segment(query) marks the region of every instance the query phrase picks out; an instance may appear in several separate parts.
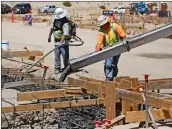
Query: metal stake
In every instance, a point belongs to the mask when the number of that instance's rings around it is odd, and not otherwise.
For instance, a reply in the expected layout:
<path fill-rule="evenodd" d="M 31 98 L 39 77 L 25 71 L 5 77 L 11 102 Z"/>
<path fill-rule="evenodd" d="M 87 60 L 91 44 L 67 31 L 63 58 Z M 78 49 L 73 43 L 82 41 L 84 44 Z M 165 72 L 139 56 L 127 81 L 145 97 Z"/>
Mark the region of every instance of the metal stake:
<path fill-rule="evenodd" d="M 146 100 L 147 100 L 147 93 L 148 83 L 148 79 L 149 75 L 144 75 L 145 79 L 145 107 L 146 109 L 145 114 L 146 128 L 148 129 L 149 125 L 147 124 L 149 124 L 148 111 L 148 104 Z"/>
<path fill-rule="evenodd" d="M 148 107 L 148 112 L 151 119 L 153 123 L 155 129 L 158 129 L 156 125 L 156 124 L 155 120 L 151 111 L 151 107 L 149 105 Z M 144 101 L 144 103 L 148 104 L 148 103 L 144 94 L 143 88 L 141 87 L 139 87 L 139 91 L 141 92 L 142 97 Z M 148 120 L 147 118 L 146 120 Z M 147 114 L 147 113 L 146 112 L 146 114 Z"/>

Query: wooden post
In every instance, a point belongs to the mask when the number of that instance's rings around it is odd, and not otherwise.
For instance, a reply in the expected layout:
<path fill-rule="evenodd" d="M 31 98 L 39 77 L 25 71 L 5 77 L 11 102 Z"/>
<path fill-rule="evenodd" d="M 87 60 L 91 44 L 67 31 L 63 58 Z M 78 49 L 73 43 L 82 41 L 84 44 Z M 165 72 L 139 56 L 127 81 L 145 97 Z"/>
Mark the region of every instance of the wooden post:
<path fill-rule="evenodd" d="M 115 89 L 115 85 L 112 85 L 108 83 L 105 88 L 105 94 L 106 92 L 105 96 L 105 100 L 106 112 L 106 119 L 111 120 L 115 118 L 116 116 L 116 98 Z"/>
<path fill-rule="evenodd" d="M 139 85 L 138 80 L 138 78 L 130 78 L 132 82 L 132 84 L 133 90 L 131 91 L 136 91 L 137 86 Z M 132 111 L 138 111 L 138 103 L 132 102 Z"/>
<path fill-rule="evenodd" d="M 130 111 L 131 105 L 131 101 L 126 100 L 122 100 L 121 104 L 122 102 L 122 113 L 124 114 L 129 111 Z M 116 82 L 119 82 L 124 79 L 128 79 L 130 77 L 128 76 L 124 76 L 122 77 L 118 77 L 114 78 L 115 83 Z M 119 89 L 121 85 L 119 83 Z M 124 85 L 124 87 L 125 87 L 125 86 Z"/>
<path fill-rule="evenodd" d="M 99 83 L 98 88 L 98 98 L 104 98 L 104 96 L 102 90 L 102 85 L 99 81 L 98 85 Z"/>

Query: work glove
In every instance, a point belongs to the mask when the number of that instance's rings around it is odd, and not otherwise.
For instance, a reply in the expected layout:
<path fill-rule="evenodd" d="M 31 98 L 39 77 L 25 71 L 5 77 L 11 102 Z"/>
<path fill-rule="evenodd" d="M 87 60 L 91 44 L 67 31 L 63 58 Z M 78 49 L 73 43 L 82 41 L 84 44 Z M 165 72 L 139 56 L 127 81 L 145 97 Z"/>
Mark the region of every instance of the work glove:
<path fill-rule="evenodd" d="M 96 52 L 101 51 L 103 49 L 101 48 L 96 48 Z"/>
<path fill-rule="evenodd" d="M 59 47 L 69 45 L 69 43 L 66 43 L 64 39 L 63 41 L 57 42 L 54 44 Z"/>
<path fill-rule="evenodd" d="M 119 36 L 120 40 L 123 40 L 125 37 L 120 36 L 120 38 Z"/>

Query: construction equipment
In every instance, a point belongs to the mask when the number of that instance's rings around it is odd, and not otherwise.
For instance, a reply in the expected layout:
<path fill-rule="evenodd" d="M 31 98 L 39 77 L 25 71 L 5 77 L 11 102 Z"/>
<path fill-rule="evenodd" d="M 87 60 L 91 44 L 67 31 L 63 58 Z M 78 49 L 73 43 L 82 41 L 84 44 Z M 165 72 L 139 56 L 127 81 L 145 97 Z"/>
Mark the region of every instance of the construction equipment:
<path fill-rule="evenodd" d="M 130 11 L 132 15 L 134 12 L 138 12 L 142 14 L 147 13 L 148 12 L 148 8 L 145 3 L 146 2 L 140 2 L 136 3 L 129 4 L 131 5 L 131 8 Z"/>
<path fill-rule="evenodd" d="M 114 45 L 110 46 L 109 46 L 98 52 L 95 52 L 87 54 L 78 58 L 72 59 L 74 60 L 69 61 L 69 65 L 66 68 L 62 73 L 60 78 L 59 81 L 62 82 L 64 81 L 68 74 L 86 66 L 87 66 L 105 59 L 109 57 L 115 56 L 130 50 L 130 49 L 135 48 L 139 46 L 144 45 L 151 42 L 167 36 L 172 35 L 172 23 L 170 23 L 158 28 L 157 28 L 145 33 L 137 35 L 133 37 L 126 39 L 122 41 L 120 41 Z"/>

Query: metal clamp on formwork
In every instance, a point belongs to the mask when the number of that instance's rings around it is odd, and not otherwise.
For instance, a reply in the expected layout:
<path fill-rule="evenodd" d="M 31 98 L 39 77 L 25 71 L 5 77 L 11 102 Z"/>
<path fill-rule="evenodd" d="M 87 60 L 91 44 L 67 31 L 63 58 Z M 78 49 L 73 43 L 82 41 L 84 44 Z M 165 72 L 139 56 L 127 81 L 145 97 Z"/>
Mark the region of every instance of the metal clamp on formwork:
<path fill-rule="evenodd" d="M 122 39 L 122 41 L 124 45 L 125 46 L 126 46 L 128 53 L 131 49 L 131 48 L 129 44 L 127 37 L 126 39 Z"/>

